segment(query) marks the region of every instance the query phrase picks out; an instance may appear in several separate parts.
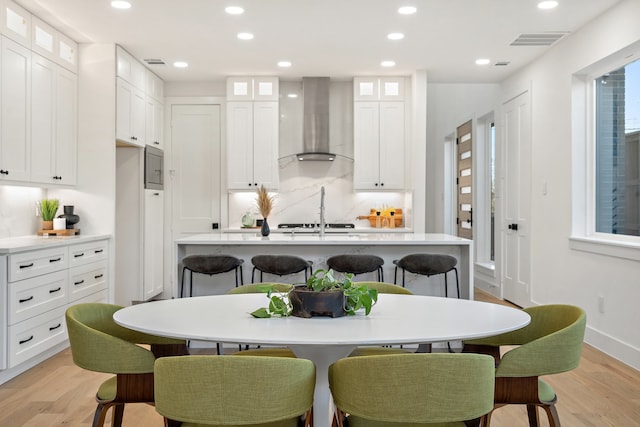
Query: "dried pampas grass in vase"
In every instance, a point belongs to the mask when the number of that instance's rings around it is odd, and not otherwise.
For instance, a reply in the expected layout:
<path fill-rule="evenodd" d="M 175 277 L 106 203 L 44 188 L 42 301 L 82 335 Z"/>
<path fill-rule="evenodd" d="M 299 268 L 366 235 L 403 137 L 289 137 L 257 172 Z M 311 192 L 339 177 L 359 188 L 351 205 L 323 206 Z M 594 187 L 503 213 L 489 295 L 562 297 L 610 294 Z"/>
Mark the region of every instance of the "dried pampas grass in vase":
<path fill-rule="evenodd" d="M 273 196 L 270 196 L 266 188 L 262 184 L 257 191 L 257 206 L 259 211 L 263 218 L 263 222 L 261 228 L 261 234 L 264 236 L 268 236 L 270 232 L 267 220 L 272 210 L 274 202 Z"/>

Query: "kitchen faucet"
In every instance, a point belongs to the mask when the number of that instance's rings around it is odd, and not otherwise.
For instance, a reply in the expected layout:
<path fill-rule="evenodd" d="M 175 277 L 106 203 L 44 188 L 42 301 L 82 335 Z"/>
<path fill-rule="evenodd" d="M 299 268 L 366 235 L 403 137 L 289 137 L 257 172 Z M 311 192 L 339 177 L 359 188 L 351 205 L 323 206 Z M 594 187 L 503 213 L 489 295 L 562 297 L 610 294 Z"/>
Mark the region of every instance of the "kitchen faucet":
<path fill-rule="evenodd" d="M 324 237 L 325 231 L 325 208 L 324 203 L 325 193 L 325 189 L 323 185 L 321 188 L 320 215 L 320 228 L 319 232 L 321 237 Z"/>

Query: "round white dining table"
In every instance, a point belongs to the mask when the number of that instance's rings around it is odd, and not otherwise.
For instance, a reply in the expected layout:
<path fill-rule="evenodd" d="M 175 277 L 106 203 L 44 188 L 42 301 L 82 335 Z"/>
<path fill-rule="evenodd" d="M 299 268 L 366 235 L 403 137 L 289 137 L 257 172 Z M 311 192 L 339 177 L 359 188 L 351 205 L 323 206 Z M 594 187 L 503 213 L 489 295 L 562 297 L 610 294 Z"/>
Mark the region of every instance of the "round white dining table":
<path fill-rule="evenodd" d="M 328 368 L 334 362 L 349 355 L 357 346 L 430 343 L 484 337 L 522 328 L 530 322 L 530 316 L 523 311 L 502 305 L 461 299 L 409 295 L 381 294 L 368 317 L 364 313 L 336 318 L 321 317 L 305 318 L 292 317 L 261 319 L 252 317 L 249 313 L 268 304 L 267 294 L 235 294 L 197 297 L 156 301 L 130 306 L 117 311 L 113 316 L 116 323 L 128 328 L 166 337 L 227 343 L 288 346 L 298 357 L 312 360 L 316 366 L 316 386 L 314 400 L 314 426 L 319 427 L 331 427 L 332 403 L 328 381 Z"/>

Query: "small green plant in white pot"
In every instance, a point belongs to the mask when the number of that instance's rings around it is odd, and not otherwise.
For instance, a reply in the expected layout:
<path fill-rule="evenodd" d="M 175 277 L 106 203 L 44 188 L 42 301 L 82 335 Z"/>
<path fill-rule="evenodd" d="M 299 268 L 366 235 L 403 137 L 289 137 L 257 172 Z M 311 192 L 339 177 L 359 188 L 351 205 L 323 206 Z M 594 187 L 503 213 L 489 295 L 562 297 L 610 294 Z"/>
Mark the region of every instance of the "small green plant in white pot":
<path fill-rule="evenodd" d="M 49 230 L 53 229 L 53 219 L 55 218 L 59 205 L 58 199 L 42 199 L 38 204 L 38 209 L 42 222 L 42 230 Z"/>

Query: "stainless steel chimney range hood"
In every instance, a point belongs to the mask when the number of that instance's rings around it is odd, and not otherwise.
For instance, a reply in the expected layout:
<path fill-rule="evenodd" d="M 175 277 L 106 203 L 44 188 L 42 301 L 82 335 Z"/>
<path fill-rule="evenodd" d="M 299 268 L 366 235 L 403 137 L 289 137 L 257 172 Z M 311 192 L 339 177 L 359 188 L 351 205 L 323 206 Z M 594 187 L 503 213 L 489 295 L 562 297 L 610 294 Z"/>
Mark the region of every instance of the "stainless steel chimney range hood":
<path fill-rule="evenodd" d="M 299 161 L 333 161 L 337 156 L 329 151 L 330 137 L 329 107 L 330 77 L 303 77 L 303 152 L 296 155 Z"/>

